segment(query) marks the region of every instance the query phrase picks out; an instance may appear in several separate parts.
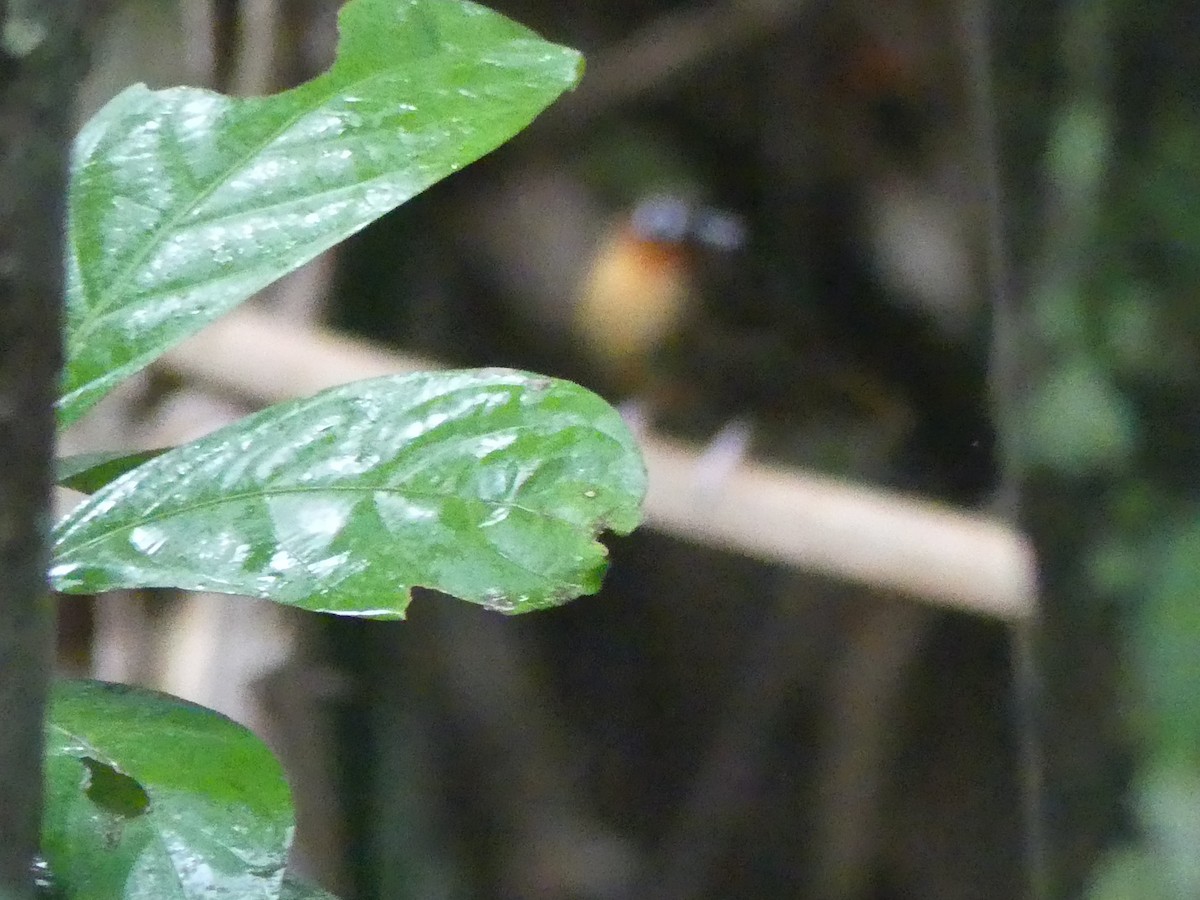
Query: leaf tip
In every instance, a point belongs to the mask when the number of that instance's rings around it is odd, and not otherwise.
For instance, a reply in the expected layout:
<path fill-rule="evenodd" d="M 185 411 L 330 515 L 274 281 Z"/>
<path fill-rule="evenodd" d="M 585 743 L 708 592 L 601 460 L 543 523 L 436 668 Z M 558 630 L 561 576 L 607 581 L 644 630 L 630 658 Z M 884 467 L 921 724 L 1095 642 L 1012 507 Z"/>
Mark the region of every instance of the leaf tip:
<path fill-rule="evenodd" d="M 577 51 L 571 50 L 575 57 L 574 70 L 574 82 L 569 89 L 574 90 L 578 87 L 586 73 L 586 59 L 583 54 Z"/>

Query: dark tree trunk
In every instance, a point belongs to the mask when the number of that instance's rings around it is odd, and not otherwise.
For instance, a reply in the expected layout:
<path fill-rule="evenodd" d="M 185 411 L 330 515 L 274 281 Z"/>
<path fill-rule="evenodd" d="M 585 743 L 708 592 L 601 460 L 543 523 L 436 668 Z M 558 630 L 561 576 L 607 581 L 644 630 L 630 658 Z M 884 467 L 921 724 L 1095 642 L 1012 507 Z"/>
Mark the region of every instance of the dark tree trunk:
<path fill-rule="evenodd" d="M 84 4 L 78 0 L 0 0 L 0 186 L 0 346 L 0 723 L 0 893 L 5 899 L 31 897 L 30 867 L 39 842 L 42 774 L 42 718 L 52 661 L 53 624 L 52 605 L 46 583 L 46 548 L 55 425 L 53 407 L 60 369 L 64 212 L 68 152 L 75 86 L 82 69 L 80 30 Z"/>

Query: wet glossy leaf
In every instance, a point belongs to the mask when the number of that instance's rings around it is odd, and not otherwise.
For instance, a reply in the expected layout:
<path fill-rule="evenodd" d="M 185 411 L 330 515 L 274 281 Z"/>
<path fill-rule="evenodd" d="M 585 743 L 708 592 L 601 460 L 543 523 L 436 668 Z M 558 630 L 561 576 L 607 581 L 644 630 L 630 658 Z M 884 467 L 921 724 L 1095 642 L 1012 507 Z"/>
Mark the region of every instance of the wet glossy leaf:
<path fill-rule="evenodd" d="M 100 452 L 74 455 L 57 459 L 55 469 L 56 483 L 82 493 L 92 493 L 134 468 L 162 453 L 163 448 L 132 453 Z"/>
<path fill-rule="evenodd" d="M 46 730 L 46 800 L 43 848 L 47 870 L 63 900 L 190 900 L 194 898 L 278 898 L 293 822 L 290 796 L 279 766 L 265 746 L 245 729 L 217 713 L 157 692 L 97 682 L 64 682 L 54 688 Z"/>
<path fill-rule="evenodd" d="M 434 588 L 502 611 L 519 612 L 551 605 L 597 590 L 606 564 L 606 549 L 594 539 L 601 529 L 629 532 L 638 522 L 646 475 L 635 443 L 618 414 L 598 397 L 568 382 L 498 369 L 392 376 L 348 385 L 261 412 L 189 445 L 164 453 L 93 495 L 56 527 L 51 581 L 60 592 L 89 593 L 142 586 L 167 586 L 264 597 L 314 610 L 375 617 L 402 616 L 413 585 Z"/>
<path fill-rule="evenodd" d="M 352 0 L 341 10 L 339 55 L 330 72 L 294 90 L 270 98 L 231 99 L 204 90 L 130 88 L 105 106 L 80 134 L 75 146 L 70 198 L 67 361 L 59 417 L 63 425 L 75 420 L 114 385 L 264 286 L 509 138 L 578 78 L 581 58 L 573 51 L 544 42 L 529 31 L 481 7 L 458 0 Z"/>

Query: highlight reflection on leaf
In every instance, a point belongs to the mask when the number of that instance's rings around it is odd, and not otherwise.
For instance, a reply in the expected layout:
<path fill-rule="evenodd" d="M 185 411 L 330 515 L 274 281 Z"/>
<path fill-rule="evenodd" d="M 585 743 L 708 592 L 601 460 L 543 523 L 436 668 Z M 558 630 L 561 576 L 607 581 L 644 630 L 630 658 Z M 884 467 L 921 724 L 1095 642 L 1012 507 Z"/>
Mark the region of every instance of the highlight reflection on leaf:
<path fill-rule="evenodd" d="M 67 356 L 59 415 L 61 425 L 72 423 L 116 384 L 260 289 L 431 185 L 503 143 L 578 79 L 581 65 L 577 52 L 545 42 L 506 18 L 463 0 L 352 0 L 341 9 L 339 56 L 329 72 L 291 91 L 267 98 L 233 99 L 192 87 L 155 91 L 133 86 L 106 105 L 81 132 L 74 147 L 69 205 Z"/>
<path fill-rule="evenodd" d="M 246 729 L 217 713 L 164 694 L 128 686 L 89 681 L 59 682 L 52 691 L 46 727 L 46 796 L 43 833 L 44 869 L 60 896 L 89 900 L 120 898 L 127 900 L 198 900 L 212 896 L 278 897 L 294 823 L 289 791 L 280 767 L 267 748 Z"/>
<path fill-rule="evenodd" d="M 520 612 L 552 605 L 598 589 L 608 557 L 595 535 L 606 528 L 625 534 L 638 523 L 646 473 L 632 437 L 617 413 L 600 398 L 570 383 L 508 370 L 496 369 L 392 376 L 351 384 L 263 411 L 194 443 L 165 452 L 102 489 L 63 520 L 55 530 L 51 584 L 61 592 L 92 593 L 121 588 L 165 586 L 258 596 L 314 610 L 373 617 L 402 617 L 413 586 L 433 588 L 504 612 Z"/>

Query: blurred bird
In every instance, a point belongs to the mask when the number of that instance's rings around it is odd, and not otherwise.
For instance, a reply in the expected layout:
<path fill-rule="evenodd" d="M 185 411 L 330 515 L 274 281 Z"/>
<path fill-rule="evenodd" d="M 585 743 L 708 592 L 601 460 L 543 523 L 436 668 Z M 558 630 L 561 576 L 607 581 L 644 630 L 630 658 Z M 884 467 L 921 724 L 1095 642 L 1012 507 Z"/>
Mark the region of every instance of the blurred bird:
<path fill-rule="evenodd" d="M 675 196 L 657 195 L 641 200 L 624 220 L 614 223 L 601 238 L 595 256 L 584 277 L 573 323 L 577 339 L 620 405 L 621 412 L 636 433 L 647 430 L 663 405 L 672 403 L 685 386 L 680 368 L 672 365 L 680 354 L 688 351 L 689 335 L 705 327 L 699 270 L 702 255 L 734 252 L 745 244 L 745 226 L 738 216 L 709 207 L 697 205 Z M 730 418 L 711 438 L 697 465 L 697 479 L 703 489 L 716 490 L 747 454 L 753 433 L 746 418 Z"/>
<path fill-rule="evenodd" d="M 646 387 L 657 354 L 678 332 L 696 292 L 690 249 L 686 243 L 691 212 L 687 203 L 674 197 L 656 197 L 641 202 L 628 217 L 607 229 L 584 276 L 573 323 L 576 336 L 607 387 L 623 400 Z"/>
<path fill-rule="evenodd" d="M 745 242 L 745 227 L 736 215 L 697 205 L 676 196 L 658 195 L 641 200 L 629 214 L 609 227 L 600 238 L 595 255 L 582 280 L 573 323 L 574 336 L 614 399 L 653 402 L 662 389 L 665 364 L 689 325 L 700 312 L 700 286 L 697 281 L 698 256 L 705 250 L 732 252 Z"/>

